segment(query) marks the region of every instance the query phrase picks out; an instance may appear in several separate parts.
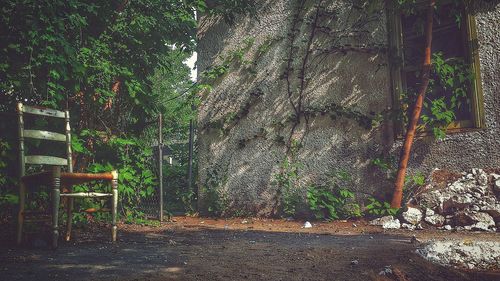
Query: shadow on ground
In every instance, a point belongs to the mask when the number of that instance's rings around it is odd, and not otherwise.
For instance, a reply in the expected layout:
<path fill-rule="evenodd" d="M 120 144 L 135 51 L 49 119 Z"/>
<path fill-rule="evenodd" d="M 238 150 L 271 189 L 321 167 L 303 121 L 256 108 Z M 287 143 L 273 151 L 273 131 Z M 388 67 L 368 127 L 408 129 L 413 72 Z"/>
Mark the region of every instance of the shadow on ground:
<path fill-rule="evenodd" d="M 20 248 L 14 247 L 12 241 L 4 239 L 0 245 L 0 280 L 6 280 L 163 280 L 499 280 L 499 275 L 494 273 L 466 272 L 434 265 L 425 261 L 415 254 L 416 245 L 409 243 L 408 237 L 384 234 L 341 235 L 285 232 L 270 232 L 251 230 L 228 230 L 199 227 L 155 228 L 146 228 L 123 226 L 120 232 L 119 242 L 114 244 L 107 242 L 109 237 L 108 229 L 93 229 L 91 234 L 84 231 L 76 233 L 75 242 L 64 243 L 55 251 L 44 248 L 24 247 Z M 387 266 L 402 274 L 383 276 L 378 274 Z"/>

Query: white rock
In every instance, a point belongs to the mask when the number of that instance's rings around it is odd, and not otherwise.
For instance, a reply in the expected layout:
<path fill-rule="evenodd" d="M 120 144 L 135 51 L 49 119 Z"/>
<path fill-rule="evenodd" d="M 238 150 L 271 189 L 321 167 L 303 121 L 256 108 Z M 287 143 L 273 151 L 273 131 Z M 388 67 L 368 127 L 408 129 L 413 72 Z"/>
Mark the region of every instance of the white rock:
<path fill-rule="evenodd" d="M 443 226 L 444 231 L 445 230 L 449 230 L 447 231 L 451 230 L 452 230 L 452 229 L 451 225 L 447 225 Z"/>
<path fill-rule="evenodd" d="M 304 224 L 303 228 L 312 228 L 312 224 L 308 221 L 307 220 Z"/>
<path fill-rule="evenodd" d="M 412 224 L 402 223 L 401 226 L 402 229 L 407 229 L 412 231 L 415 230 L 416 226 Z"/>
<path fill-rule="evenodd" d="M 477 181 L 479 185 L 487 185 L 488 183 L 488 176 L 482 169 L 478 169 L 478 172 L 476 176 Z"/>
<path fill-rule="evenodd" d="M 384 275 L 382 276 L 388 275 L 393 273 L 393 272 L 390 265 L 389 266 L 385 266 L 383 270 L 379 272 L 379 275 Z"/>
<path fill-rule="evenodd" d="M 472 229 L 479 230 L 490 231 L 494 229 L 495 227 L 495 222 L 493 218 L 489 214 L 480 212 L 479 213 L 471 214 L 470 216 L 476 223 L 472 225 L 471 224 Z"/>
<path fill-rule="evenodd" d="M 480 207 L 480 211 L 482 211 L 487 213 L 493 217 L 495 221 L 496 222 L 500 221 L 500 202 L 496 202 L 493 204 L 487 204 L 483 206 Z"/>
<path fill-rule="evenodd" d="M 495 191 L 498 192 L 500 192 L 500 179 L 496 179 L 493 186 Z"/>
<path fill-rule="evenodd" d="M 436 214 L 432 214 L 434 215 L 426 216 L 424 220 L 428 223 L 434 226 L 442 226 L 445 221 L 445 217 L 441 216 L 443 215 Z"/>
<path fill-rule="evenodd" d="M 404 220 L 405 221 L 413 225 L 417 225 L 422 219 L 422 213 L 420 209 L 412 207 L 407 207 L 407 210 L 401 214 Z"/>
<path fill-rule="evenodd" d="M 401 226 L 400 221 L 392 216 L 385 216 L 371 221 L 370 224 L 373 225 L 378 225 L 385 229 L 399 229 Z"/>
<path fill-rule="evenodd" d="M 399 229 L 401 225 L 400 226 L 400 221 L 397 219 L 393 219 L 395 220 L 386 223 L 382 225 L 382 228 L 385 229 Z"/>

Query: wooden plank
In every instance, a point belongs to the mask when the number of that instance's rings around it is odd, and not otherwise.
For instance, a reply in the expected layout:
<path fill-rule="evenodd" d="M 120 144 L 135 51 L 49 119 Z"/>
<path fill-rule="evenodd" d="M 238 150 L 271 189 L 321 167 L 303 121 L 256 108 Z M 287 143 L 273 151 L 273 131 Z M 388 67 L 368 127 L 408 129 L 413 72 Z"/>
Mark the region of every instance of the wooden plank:
<path fill-rule="evenodd" d="M 90 192 L 79 192 L 77 193 L 63 193 L 59 195 L 62 197 L 76 197 L 80 198 L 97 197 L 111 197 L 114 195 L 109 193 Z"/>
<path fill-rule="evenodd" d="M 90 173 L 71 173 L 63 172 L 61 176 L 64 179 L 69 179 L 80 180 L 78 179 L 85 180 L 113 180 L 114 176 L 113 172 L 103 173 L 98 173 L 94 174 Z"/>
<path fill-rule="evenodd" d="M 65 118 L 65 112 L 47 108 L 22 105 L 17 107 L 22 111 L 22 112 L 30 114 L 46 116 L 60 118 Z"/>
<path fill-rule="evenodd" d="M 58 133 L 48 131 L 38 130 L 24 130 L 24 136 L 25 138 L 29 138 L 40 139 L 57 141 L 66 142 L 66 135 Z"/>
<path fill-rule="evenodd" d="M 63 166 L 67 165 L 67 159 L 58 157 L 50 156 L 34 155 L 30 155 L 32 156 L 25 156 L 25 164 L 29 164 L 52 165 Z"/>
<path fill-rule="evenodd" d="M 111 209 L 107 208 L 87 208 L 89 209 L 81 210 L 79 211 L 82 212 L 91 213 L 104 212 L 111 212 Z"/>

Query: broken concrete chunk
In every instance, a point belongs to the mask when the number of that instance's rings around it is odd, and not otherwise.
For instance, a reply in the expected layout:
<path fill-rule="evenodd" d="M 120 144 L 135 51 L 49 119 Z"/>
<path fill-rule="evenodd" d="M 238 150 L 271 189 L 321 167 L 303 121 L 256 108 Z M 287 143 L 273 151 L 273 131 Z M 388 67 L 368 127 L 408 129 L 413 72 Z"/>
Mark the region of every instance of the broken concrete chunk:
<path fill-rule="evenodd" d="M 437 241 L 429 243 L 424 248 L 416 250 L 418 251 L 416 252 L 426 259 L 432 262 L 447 266 L 452 266 L 470 269 L 482 269 L 486 270 L 492 268 L 500 264 L 500 242 L 486 241 L 472 241 Z"/>
<path fill-rule="evenodd" d="M 457 210 L 462 210 L 467 208 L 471 206 L 475 200 L 471 194 L 465 193 L 467 194 L 456 194 L 452 196 L 448 199 L 443 201 L 441 209 L 443 213 L 452 213 L 456 211 Z"/>
<path fill-rule="evenodd" d="M 474 230 L 495 231 L 495 222 L 493 218 L 493 217 L 486 213 L 480 212 L 479 213 L 475 213 L 470 216 L 475 223 L 471 225 L 472 229 Z"/>
<path fill-rule="evenodd" d="M 413 225 L 417 225 L 422 219 L 422 213 L 420 209 L 413 207 L 407 207 L 407 210 L 401 214 L 403 215 L 402 216 L 403 220 Z"/>
<path fill-rule="evenodd" d="M 424 220 L 428 223 L 434 226 L 441 226 L 443 225 L 445 221 L 445 217 L 441 215 L 437 214 L 432 214 L 434 215 L 426 216 Z"/>
<path fill-rule="evenodd" d="M 489 204 L 480 207 L 480 211 L 487 213 L 491 216 L 492 216 L 495 221 L 496 222 L 500 222 L 500 202 L 496 202 L 493 204 Z"/>

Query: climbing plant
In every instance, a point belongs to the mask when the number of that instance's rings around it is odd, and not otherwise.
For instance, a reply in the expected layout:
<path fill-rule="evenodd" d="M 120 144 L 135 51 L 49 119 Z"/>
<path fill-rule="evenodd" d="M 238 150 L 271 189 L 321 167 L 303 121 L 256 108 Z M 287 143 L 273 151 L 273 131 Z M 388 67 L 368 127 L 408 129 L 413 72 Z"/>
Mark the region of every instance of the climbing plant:
<path fill-rule="evenodd" d="M 375 54 L 385 52 L 386 47 L 375 43 L 360 45 L 353 44 L 346 42 L 344 38 L 356 37 L 367 32 L 369 24 L 380 19 L 381 13 L 377 1 L 353 1 L 346 3 L 347 14 L 351 16 L 339 27 L 333 27 L 332 22 L 339 20 L 340 16 L 338 9 L 332 9 L 328 7 L 328 1 L 302 1 L 295 2 L 295 10 L 291 19 L 290 30 L 288 34 L 288 46 L 285 61 L 283 78 L 286 82 L 286 95 L 293 113 L 290 119 L 292 129 L 288 135 L 287 146 L 289 151 L 292 138 L 299 124 L 304 121 L 307 130 L 310 118 L 319 115 L 328 114 L 334 119 L 341 117 L 357 121 L 361 126 L 370 129 L 376 122 L 377 114 L 364 114 L 354 107 L 342 105 L 334 102 L 322 107 L 313 107 L 306 103 L 308 88 L 318 61 L 323 60 L 334 55 L 346 55 L 353 52 Z"/>

